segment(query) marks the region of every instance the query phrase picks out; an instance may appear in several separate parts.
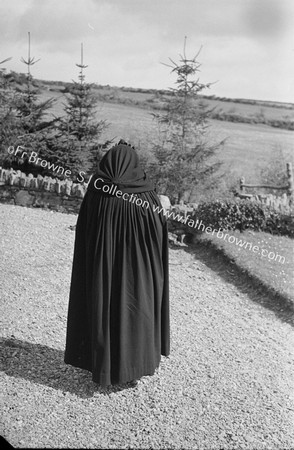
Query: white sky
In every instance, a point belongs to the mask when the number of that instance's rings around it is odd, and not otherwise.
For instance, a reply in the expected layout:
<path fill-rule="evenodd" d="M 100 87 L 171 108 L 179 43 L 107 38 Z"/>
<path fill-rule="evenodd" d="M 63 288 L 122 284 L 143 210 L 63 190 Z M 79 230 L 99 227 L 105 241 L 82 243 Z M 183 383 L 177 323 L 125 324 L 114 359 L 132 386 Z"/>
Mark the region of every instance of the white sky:
<path fill-rule="evenodd" d="M 294 0 L 0 0 L 0 37 L 1 49 L 0 60 L 13 56 L 12 60 L 4 66 L 9 70 L 25 72 L 27 67 L 19 60 L 27 55 L 27 32 L 31 32 L 32 56 L 41 59 L 34 67 L 32 72 L 35 78 L 69 81 L 77 79 L 78 69 L 75 65 L 80 59 L 80 42 L 84 44 L 84 62 L 90 66 L 85 71 L 86 81 L 115 86 L 124 86 L 148 88 L 172 88 L 175 79 L 161 62 L 167 63 L 169 57 L 177 61 L 183 49 L 184 36 L 187 36 L 187 57 L 193 57 L 202 46 L 199 58 L 201 65 L 200 82 L 218 82 L 203 94 L 236 98 L 247 98 L 290 102 L 294 102 Z"/>

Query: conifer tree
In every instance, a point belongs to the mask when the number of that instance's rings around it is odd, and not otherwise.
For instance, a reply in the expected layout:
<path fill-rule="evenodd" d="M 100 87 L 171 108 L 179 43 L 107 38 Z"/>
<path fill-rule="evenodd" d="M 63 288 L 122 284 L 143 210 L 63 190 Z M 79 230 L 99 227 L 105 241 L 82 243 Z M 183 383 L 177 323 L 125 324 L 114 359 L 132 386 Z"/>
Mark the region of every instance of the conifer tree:
<path fill-rule="evenodd" d="M 31 69 L 40 59 L 36 60 L 35 57 L 31 57 L 31 45 L 30 32 L 28 32 L 28 55 L 27 59 L 22 58 L 21 60 L 27 67 L 27 71 L 24 84 L 17 88 L 17 94 L 13 102 L 13 106 L 16 115 L 17 129 L 17 135 L 11 144 L 16 148 L 19 146 L 23 147 L 28 153 L 34 152 L 41 158 L 50 161 L 53 155 L 48 143 L 54 134 L 55 130 L 55 123 L 58 119 L 50 117 L 49 112 L 55 100 L 51 98 L 44 101 L 40 101 L 40 96 L 38 90 L 35 86 L 33 77 L 31 73 Z M 17 154 L 13 163 L 14 168 L 19 168 L 27 172 L 46 174 L 47 170 L 28 162 L 28 157 L 23 162 Z"/>
<path fill-rule="evenodd" d="M 200 51 L 190 60 L 186 55 L 186 38 L 185 36 L 184 51 L 178 63 L 170 59 L 170 64 L 164 64 L 172 69 L 171 73 L 176 75 L 175 88 L 170 88 L 170 95 L 165 97 L 165 114 L 152 114 L 158 123 L 159 137 L 153 146 L 155 161 L 151 166 L 151 172 L 160 192 L 165 193 L 178 202 L 185 198 L 190 200 L 197 187 L 211 184 L 211 176 L 221 165 L 217 162 L 213 163 L 211 158 L 223 143 L 213 144 L 208 142 L 207 135 L 209 117 L 212 111 L 206 105 L 200 95 L 204 89 L 210 88 L 211 83 L 203 84 L 199 81 L 198 74 L 201 65 L 197 59 Z"/>
<path fill-rule="evenodd" d="M 79 81 L 73 81 L 73 83 L 68 89 L 64 106 L 65 115 L 62 118 L 59 124 L 59 135 L 56 143 L 57 147 L 56 155 L 60 163 L 66 166 L 75 176 L 79 171 L 90 172 L 95 167 L 101 146 L 105 145 L 98 142 L 102 133 L 108 125 L 105 120 L 97 121 L 96 116 L 97 97 L 93 94 L 92 84 L 86 83 L 85 78 L 84 71 L 88 66 L 84 64 L 83 57 L 83 44 L 81 44 L 81 62 L 75 65 L 80 69 L 78 77 Z"/>

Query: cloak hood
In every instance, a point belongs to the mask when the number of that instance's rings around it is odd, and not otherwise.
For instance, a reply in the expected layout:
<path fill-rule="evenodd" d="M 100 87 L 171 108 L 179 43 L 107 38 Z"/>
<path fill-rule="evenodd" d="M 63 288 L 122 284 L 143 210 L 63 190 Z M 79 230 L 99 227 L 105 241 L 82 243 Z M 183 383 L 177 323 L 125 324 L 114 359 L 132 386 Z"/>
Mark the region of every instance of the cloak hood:
<path fill-rule="evenodd" d="M 97 186 L 101 187 L 105 184 L 110 185 L 116 185 L 121 192 L 134 193 L 139 193 L 154 190 L 154 184 L 149 179 L 147 175 L 141 167 L 140 168 L 139 158 L 134 148 L 127 144 L 120 141 L 106 153 L 100 162 L 97 170 L 92 177 L 87 190 L 96 190 Z M 97 179 L 102 179 L 102 181 Z"/>

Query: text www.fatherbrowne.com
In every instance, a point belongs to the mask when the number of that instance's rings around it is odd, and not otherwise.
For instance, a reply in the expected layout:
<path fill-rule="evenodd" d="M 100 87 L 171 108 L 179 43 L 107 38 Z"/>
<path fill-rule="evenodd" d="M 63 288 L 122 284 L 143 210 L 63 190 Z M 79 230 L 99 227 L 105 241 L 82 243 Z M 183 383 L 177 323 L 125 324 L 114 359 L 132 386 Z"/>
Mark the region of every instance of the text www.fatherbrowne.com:
<path fill-rule="evenodd" d="M 226 232 L 220 228 L 217 230 L 209 226 L 205 226 L 201 220 L 198 219 L 194 220 L 189 214 L 185 217 L 173 211 L 168 211 L 163 208 L 153 205 L 153 210 L 156 212 L 161 213 L 168 218 L 175 220 L 193 228 L 200 230 L 208 234 L 214 235 L 218 238 L 228 242 L 242 248 L 248 249 L 254 253 L 259 254 L 263 257 L 276 261 L 283 264 L 285 263 L 285 257 L 276 253 L 260 247 L 237 237 Z"/>

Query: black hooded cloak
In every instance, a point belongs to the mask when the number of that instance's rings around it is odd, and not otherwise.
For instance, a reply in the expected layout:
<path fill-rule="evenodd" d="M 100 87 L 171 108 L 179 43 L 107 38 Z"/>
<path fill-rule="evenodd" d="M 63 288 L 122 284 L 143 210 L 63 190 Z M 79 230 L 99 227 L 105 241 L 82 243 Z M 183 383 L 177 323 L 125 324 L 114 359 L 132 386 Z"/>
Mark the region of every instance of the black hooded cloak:
<path fill-rule="evenodd" d="M 108 151 L 101 161 L 98 169 L 91 179 L 81 206 L 77 222 L 68 313 L 65 358 L 65 363 L 91 371 L 93 381 L 103 386 L 128 382 L 146 375 L 153 375 L 160 362 L 161 355 L 168 356 L 170 348 L 168 256 L 168 233 L 166 218 L 152 208 L 161 206 L 159 199 L 146 175 L 139 165 L 138 157 L 134 149 L 125 144 L 118 144 Z"/>

